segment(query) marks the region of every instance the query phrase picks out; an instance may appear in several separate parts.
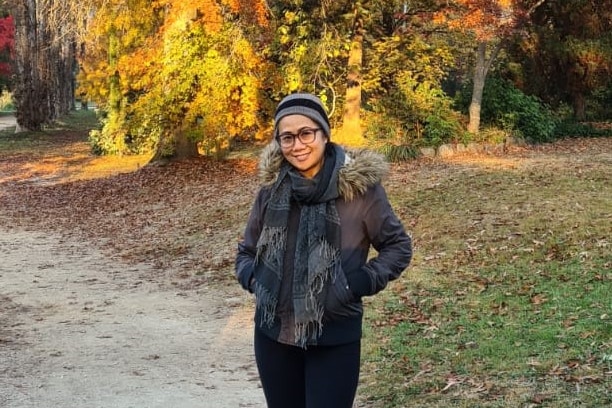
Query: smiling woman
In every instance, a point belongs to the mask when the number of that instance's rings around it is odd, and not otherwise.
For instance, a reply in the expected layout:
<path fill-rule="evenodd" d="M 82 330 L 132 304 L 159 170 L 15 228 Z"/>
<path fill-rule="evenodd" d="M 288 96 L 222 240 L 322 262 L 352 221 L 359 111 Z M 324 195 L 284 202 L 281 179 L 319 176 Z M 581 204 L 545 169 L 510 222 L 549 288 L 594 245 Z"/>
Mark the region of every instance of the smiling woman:
<path fill-rule="evenodd" d="M 263 183 L 251 212 L 243 240 L 239 245 L 236 266 L 237 277 L 243 288 L 256 295 L 255 356 L 268 408 L 287 407 L 352 408 L 359 377 L 363 308 L 362 297 L 376 294 L 402 273 L 412 258 L 411 240 L 391 208 L 380 182 L 389 168 L 381 156 L 364 150 L 347 151 L 331 141 L 329 120 L 321 101 L 315 95 L 300 93 L 286 96 L 276 108 L 274 139 L 262 154 L 260 166 Z M 378 250 L 378 255 L 367 261 L 370 246 Z"/>

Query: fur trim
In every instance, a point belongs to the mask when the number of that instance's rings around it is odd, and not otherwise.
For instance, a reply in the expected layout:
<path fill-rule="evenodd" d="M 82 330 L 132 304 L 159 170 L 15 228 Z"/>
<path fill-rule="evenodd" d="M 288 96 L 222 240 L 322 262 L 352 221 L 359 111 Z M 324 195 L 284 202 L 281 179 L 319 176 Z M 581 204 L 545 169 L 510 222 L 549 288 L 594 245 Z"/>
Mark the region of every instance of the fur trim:
<path fill-rule="evenodd" d="M 340 169 L 339 180 L 339 193 L 342 198 L 347 201 L 351 201 L 356 197 L 365 193 L 369 187 L 381 182 L 388 173 L 389 169 L 389 165 L 381 154 L 366 149 L 344 148 L 346 153 L 346 158 L 344 166 Z M 260 155 L 259 168 L 259 174 L 261 182 L 265 186 L 271 185 L 276 181 L 279 174 L 280 168 L 284 160 L 281 150 L 277 143 L 273 141 L 266 146 Z"/>

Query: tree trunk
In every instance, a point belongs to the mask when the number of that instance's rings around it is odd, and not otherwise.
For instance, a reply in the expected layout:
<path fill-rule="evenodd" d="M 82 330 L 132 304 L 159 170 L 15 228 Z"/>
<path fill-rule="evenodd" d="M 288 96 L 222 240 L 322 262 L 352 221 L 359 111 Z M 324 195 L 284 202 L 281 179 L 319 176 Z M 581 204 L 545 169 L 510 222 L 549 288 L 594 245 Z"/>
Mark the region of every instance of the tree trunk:
<path fill-rule="evenodd" d="M 175 133 L 175 153 L 174 157 L 179 158 L 185 158 L 198 157 L 199 155 L 198 148 L 196 142 L 191 139 L 184 131 L 179 131 Z M 222 154 L 219 151 L 218 154 Z"/>
<path fill-rule="evenodd" d="M 486 52 L 487 42 L 479 42 L 478 47 L 476 65 L 473 78 L 473 89 L 471 101 L 469 108 L 469 118 L 468 131 L 473 134 L 479 133 L 480 123 L 480 119 L 482 99 L 487 71 L 486 56 Z"/>
<path fill-rule="evenodd" d="M 363 62 L 363 25 L 361 13 L 361 2 L 356 2 L 354 10 L 355 14 L 353 36 L 348 61 L 348 70 L 346 96 L 342 125 L 338 137 L 340 143 L 357 146 L 364 144 L 364 139 L 360 121 L 361 95 L 361 73 Z"/>
<path fill-rule="evenodd" d="M 188 134 L 183 127 L 182 127 L 169 134 L 167 134 L 160 137 L 155 153 L 150 162 L 153 164 L 157 163 L 196 157 L 200 156 L 198 149 L 197 143 L 188 136 Z M 221 154 L 218 150 L 217 154 Z"/>
<path fill-rule="evenodd" d="M 34 103 L 35 100 L 44 101 L 43 93 L 39 88 L 40 82 L 36 68 L 38 61 L 38 56 L 36 0 L 28 0 L 24 2 L 14 1 L 13 13 L 15 24 L 15 71 L 17 80 L 14 86 L 13 94 L 15 101 L 17 128 L 24 131 L 39 129 L 43 120 L 39 104 Z"/>
<path fill-rule="evenodd" d="M 469 117 L 468 132 L 475 134 L 479 132 L 480 124 L 482 100 L 486 77 L 490 67 L 502 48 L 502 43 L 501 41 L 497 43 L 491 52 L 488 59 L 486 53 L 489 43 L 486 41 L 480 41 L 478 45 L 476 65 L 473 80 L 473 90 L 471 102 L 469 109 Z"/>
<path fill-rule="evenodd" d="M 573 108 L 574 116 L 577 121 L 584 121 L 586 118 L 586 103 L 584 95 L 582 92 L 574 92 L 572 95 L 572 104 Z"/>
<path fill-rule="evenodd" d="M 67 13 L 63 8 L 65 3 L 52 1 L 28 0 L 23 1 L 15 0 L 10 3 L 15 23 L 15 73 L 14 96 L 18 129 L 27 130 L 38 130 L 44 125 L 67 113 L 74 98 L 73 79 L 76 61 L 73 50 L 74 36 L 67 32 L 65 20 L 57 17 Z"/>
<path fill-rule="evenodd" d="M 109 79 L 109 95 L 107 108 L 108 120 L 105 131 L 112 136 L 114 151 L 119 154 L 123 153 L 126 149 L 124 132 L 122 131 L 123 123 L 122 95 L 120 81 L 120 75 L 117 68 L 119 56 L 119 40 L 116 30 L 113 25 L 109 33 L 109 47 L 108 51 L 109 67 L 112 73 Z"/>

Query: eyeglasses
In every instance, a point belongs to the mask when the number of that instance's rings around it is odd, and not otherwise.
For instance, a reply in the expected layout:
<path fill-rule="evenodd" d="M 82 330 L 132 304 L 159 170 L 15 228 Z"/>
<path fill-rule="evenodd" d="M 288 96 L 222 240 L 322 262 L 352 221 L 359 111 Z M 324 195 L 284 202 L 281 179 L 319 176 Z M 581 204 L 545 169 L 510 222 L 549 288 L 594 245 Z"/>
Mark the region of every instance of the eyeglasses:
<path fill-rule="evenodd" d="M 277 140 L 282 148 L 290 148 L 294 146 L 296 137 L 304 144 L 310 144 L 314 142 L 316 138 L 316 133 L 322 129 L 318 128 L 301 128 L 297 134 L 294 134 L 289 132 L 285 132 L 277 136 Z"/>

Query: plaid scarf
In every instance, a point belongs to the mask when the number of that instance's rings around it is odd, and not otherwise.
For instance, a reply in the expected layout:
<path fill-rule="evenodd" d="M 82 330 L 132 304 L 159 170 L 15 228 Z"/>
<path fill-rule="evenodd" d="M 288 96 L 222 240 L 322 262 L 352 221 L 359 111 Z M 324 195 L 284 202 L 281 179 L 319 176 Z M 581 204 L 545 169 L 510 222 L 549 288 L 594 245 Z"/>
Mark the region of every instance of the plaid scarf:
<path fill-rule="evenodd" d="M 254 288 L 258 307 L 261 311 L 261 325 L 271 327 L 274 322 L 283 273 L 287 235 L 287 229 L 292 197 L 301 205 L 295 252 L 293 258 L 293 305 L 295 321 L 295 343 L 303 348 L 310 342 L 315 342 L 322 332 L 322 323 L 326 291 L 326 284 L 333 281 L 340 266 L 341 233 L 339 216 L 334 202 L 338 197 L 338 172 L 345 159 L 343 149 L 332 143 L 327 143 L 323 167 L 314 179 L 306 179 L 301 176 L 285 161 L 281 167 L 277 181 L 273 186 L 264 216 L 263 228 L 257 244 L 256 265 L 257 280 Z"/>

